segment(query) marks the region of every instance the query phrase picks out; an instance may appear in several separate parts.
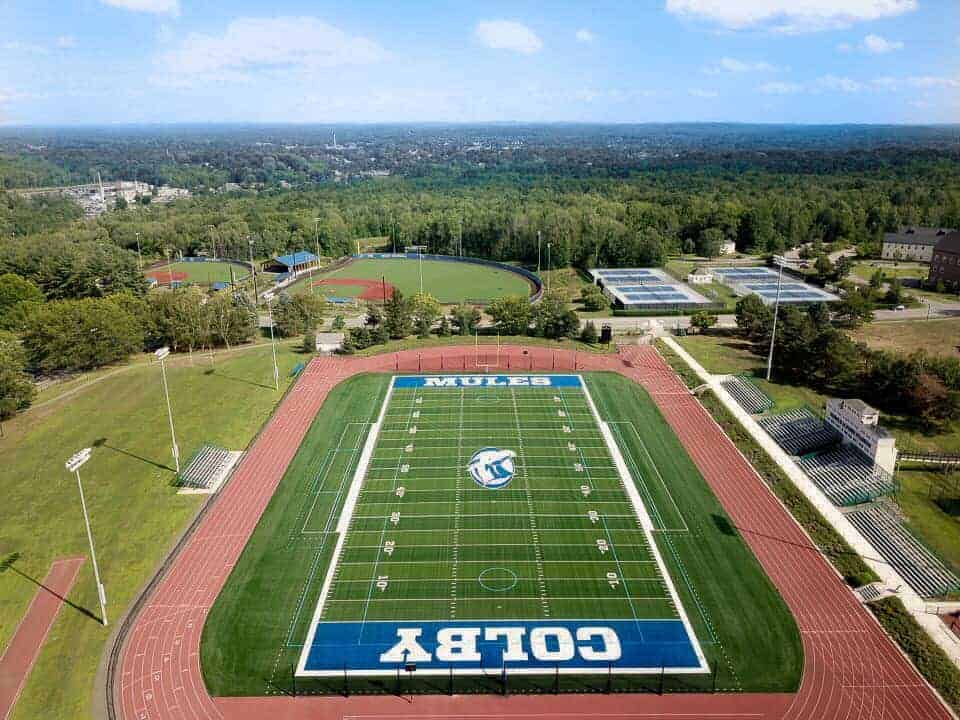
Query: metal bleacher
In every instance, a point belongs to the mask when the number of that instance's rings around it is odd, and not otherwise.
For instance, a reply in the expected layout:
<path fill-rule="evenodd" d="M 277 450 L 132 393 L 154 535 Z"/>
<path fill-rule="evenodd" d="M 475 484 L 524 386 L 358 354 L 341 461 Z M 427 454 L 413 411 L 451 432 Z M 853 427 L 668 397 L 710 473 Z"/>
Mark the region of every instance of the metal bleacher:
<path fill-rule="evenodd" d="M 939 559 L 904 528 L 896 515 L 883 505 L 876 503 L 846 514 L 847 517 L 868 540 L 881 556 L 899 573 L 915 592 L 922 597 L 936 597 L 960 589 L 960 578 L 943 564 Z"/>
<path fill-rule="evenodd" d="M 800 458 L 798 462 L 801 468 L 836 506 L 848 506 L 863 503 L 894 492 L 896 488 L 894 480 L 888 473 L 855 450 L 845 446 L 841 446 L 830 450 Z"/>
<path fill-rule="evenodd" d="M 758 422 L 771 438 L 789 454 L 799 456 L 837 444 L 840 440 L 839 434 L 806 408 L 802 408 L 760 418 Z"/>
<path fill-rule="evenodd" d="M 186 467 L 180 472 L 178 485 L 183 488 L 202 489 L 208 489 L 223 476 L 224 472 L 232 462 L 234 454 L 229 451 L 210 444 L 204 444 L 197 452 Z"/>
<path fill-rule="evenodd" d="M 742 376 L 732 376 L 721 383 L 739 405 L 752 414 L 760 414 L 770 409 L 773 405 L 773 401 L 754 384 Z"/>

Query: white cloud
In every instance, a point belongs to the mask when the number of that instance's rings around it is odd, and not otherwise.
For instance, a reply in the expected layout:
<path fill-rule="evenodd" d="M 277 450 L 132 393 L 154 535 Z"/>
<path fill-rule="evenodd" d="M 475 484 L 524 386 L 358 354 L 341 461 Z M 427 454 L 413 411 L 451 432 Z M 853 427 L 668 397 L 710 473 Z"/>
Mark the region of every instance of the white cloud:
<path fill-rule="evenodd" d="M 340 66 L 372 64 L 385 59 L 388 53 L 378 44 L 366 38 L 354 36 L 312 17 L 278 17 L 274 18 L 240 18 L 232 21 L 221 35 L 190 33 L 177 47 L 161 54 L 158 59 L 161 80 L 167 84 L 189 84 L 198 79 L 243 81 L 250 79 L 250 73 L 268 70 L 309 71 Z"/>
<path fill-rule="evenodd" d="M 698 88 L 692 88 L 688 91 L 691 96 L 705 99 L 714 98 L 718 97 L 719 93 L 713 90 L 709 90 Z"/>
<path fill-rule="evenodd" d="M 847 93 L 856 93 L 862 91 L 864 88 L 863 84 L 848 77 L 843 77 L 831 75 L 827 75 L 817 79 L 816 83 L 817 87 L 825 90 L 842 92 Z"/>
<path fill-rule="evenodd" d="M 715 65 L 710 66 L 704 69 L 707 74 L 716 75 L 724 72 L 733 73 L 766 72 L 776 72 L 779 68 L 769 63 L 761 61 L 756 62 L 744 61 L 728 57 L 724 57 Z"/>
<path fill-rule="evenodd" d="M 0 45 L 0 49 L 7 51 L 23 53 L 27 54 L 44 55 L 48 54 L 48 49 L 42 45 L 17 41 L 9 41 Z"/>
<path fill-rule="evenodd" d="M 730 30 L 753 28 L 762 28 L 784 33 L 810 32 L 848 27 L 856 22 L 869 21 L 892 17 L 915 10 L 918 5 L 917 0 L 666 0 L 665 9 L 675 15 L 708 21 Z"/>
<path fill-rule="evenodd" d="M 960 78 L 954 78 L 939 76 L 915 76 L 907 79 L 907 82 L 914 87 L 927 89 L 938 88 L 956 88 L 960 87 Z"/>
<path fill-rule="evenodd" d="M 581 28 L 576 31 L 575 36 L 577 41 L 583 43 L 590 43 L 596 40 L 596 35 L 587 28 Z"/>
<path fill-rule="evenodd" d="M 863 49 L 867 52 L 873 54 L 883 54 L 902 49 L 905 44 L 901 41 L 892 41 L 875 34 L 869 34 L 864 38 L 863 45 Z"/>
<path fill-rule="evenodd" d="M 477 24 L 474 30 L 475 37 L 485 46 L 494 49 L 503 49 L 525 54 L 534 54 L 543 48 L 543 42 L 530 28 L 520 22 L 505 20 L 495 20 L 493 21 L 482 21 Z"/>
<path fill-rule="evenodd" d="M 65 35 L 63 36 L 59 36 L 56 40 L 56 47 L 66 49 L 77 47 L 77 41 L 73 36 Z"/>
<path fill-rule="evenodd" d="M 895 90 L 899 84 L 897 78 L 890 76 L 882 76 L 872 79 L 871 84 L 875 87 L 884 90 Z"/>
<path fill-rule="evenodd" d="M 161 14 L 179 15 L 180 9 L 179 0 L 101 0 L 102 3 L 111 6 L 138 12 L 143 12 Z"/>
<path fill-rule="evenodd" d="M 800 93 L 804 89 L 802 85 L 792 82 L 769 82 L 759 86 L 759 91 L 764 94 L 771 95 L 788 95 Z"/>

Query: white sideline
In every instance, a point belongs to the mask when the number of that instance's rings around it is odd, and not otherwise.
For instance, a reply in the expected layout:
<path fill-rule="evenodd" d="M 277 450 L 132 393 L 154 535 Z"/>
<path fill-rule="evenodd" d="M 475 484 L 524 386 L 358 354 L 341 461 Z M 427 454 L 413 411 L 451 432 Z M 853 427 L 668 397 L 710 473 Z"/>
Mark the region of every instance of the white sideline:
<path fill-rule="evenodd" d="M 806 498 L 880 578 L 882 583 L 901 600 L 908 611 L 938 646 L 945 652 L 955 665 L 960 666 L 960 641 L 936 615 L 927 612 L 928 603 L 913 590 L 893 567 L 881 560 L 879 554 L 866 539 L 809 478 L 790 457 L 729 394 L 721 384 L 722 376 L 712 376 L 686 351 L 672 337 L 662 336 L 664 341 L 711 389 L 725 407 L 777 464 Z"/>
<path fill-rule="evenodd" d="M 606 442 L 610 453 L 618 470 L 625 490 L 640 520 L 643 531 L 662 577 L 697 657 L 700 667 L 688 672 L 711 672 L 703 651 L 690 622 L 685 609 L 653 536 L 654 526 L 609 426 L 601 417 L 595 404 L 586 382 L 582 376 L 578 376 L 584 393 L 594 418 Z"/>
<path fill-rule="evenodd" d="M 381 426 L 394 389 L 395 377 L 392 378 L 377 419 L 370 429 L 355 471 L 336 529 L 338 536 L 311 622 L 307 640 L 303 647 L 296 671 L 297 676 L 303 675 L 309 653 L 313 645 L 315 635 L 326 600 L 329 593 L 338 564 L 349 526 L 360 492 L 363 482 L 377 442 Z"/>

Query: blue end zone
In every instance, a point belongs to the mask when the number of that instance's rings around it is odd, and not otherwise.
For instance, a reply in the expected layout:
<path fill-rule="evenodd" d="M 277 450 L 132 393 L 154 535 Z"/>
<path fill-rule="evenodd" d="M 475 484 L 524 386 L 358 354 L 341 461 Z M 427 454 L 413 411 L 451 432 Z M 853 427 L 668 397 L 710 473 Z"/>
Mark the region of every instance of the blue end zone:
<path fill-rule="evenodd" d="M 399 376 L 394 379 L 394 388 L 415 388 L 426 387 L 430 388 L 491 387 L 581 387 L 580 377 L 576 375 L 545 375 L 439 375 Z"/>
<path fill-rule="evenodd" d="M 663 667 L 671 671 L 706 672 L 699 660 L 682 621 L 678 620 L 597 620 L 523 622 L 517 621 L 405 622 L 318 622 L 301 675 L 337 674 L 347 670 L 358 674 L 394 672 L 408 662 L 415 663 L 418 670 L 496 671 L 502 668 L 552 671 L 607 671 L 610 666 L 614 672 L 659 672 Z"/>

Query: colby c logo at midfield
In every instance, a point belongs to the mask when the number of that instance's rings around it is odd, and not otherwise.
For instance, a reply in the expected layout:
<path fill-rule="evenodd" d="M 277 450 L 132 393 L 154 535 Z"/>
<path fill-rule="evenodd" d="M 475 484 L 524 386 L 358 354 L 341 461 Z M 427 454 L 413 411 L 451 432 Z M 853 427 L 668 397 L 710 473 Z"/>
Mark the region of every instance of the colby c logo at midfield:
<path fill-rule="evenodd" d="M 473 454 L 469 462 L 468 469 L 475 482 L 482 487 L 493 489 L 499 489 L 509 484 L 515 473 L 514 459 L 517 454 L 510 450 L 503 450 L 492 447 L 485 447 Z"/>

